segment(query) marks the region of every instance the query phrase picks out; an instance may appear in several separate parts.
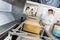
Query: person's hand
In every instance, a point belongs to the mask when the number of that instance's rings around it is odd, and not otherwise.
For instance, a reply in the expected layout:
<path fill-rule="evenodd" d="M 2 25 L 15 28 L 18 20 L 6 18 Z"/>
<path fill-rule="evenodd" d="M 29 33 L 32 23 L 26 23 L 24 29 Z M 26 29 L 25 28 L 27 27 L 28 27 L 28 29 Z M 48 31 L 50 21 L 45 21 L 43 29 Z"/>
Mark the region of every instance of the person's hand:
<path fill-rule="evenodd" d="M 46 21 L 44 20 L 42 20 L 42 24 L 45 25 L 46 25 Z"/>

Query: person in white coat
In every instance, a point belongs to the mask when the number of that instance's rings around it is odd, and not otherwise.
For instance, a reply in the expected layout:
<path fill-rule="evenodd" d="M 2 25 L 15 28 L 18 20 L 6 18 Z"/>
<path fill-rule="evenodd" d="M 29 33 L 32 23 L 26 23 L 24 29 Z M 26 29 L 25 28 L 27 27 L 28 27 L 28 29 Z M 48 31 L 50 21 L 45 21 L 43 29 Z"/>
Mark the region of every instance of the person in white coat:
<path fill-rule="evenodd" d="M 48 15 L 46 16 L 42 16 L 42 20 L 44 27 L 48 32 L 49 30 L 51 25 L 57 22 L 56 18 L 54 16 L 54 11 L 52 9 L 48 9 Z"/>

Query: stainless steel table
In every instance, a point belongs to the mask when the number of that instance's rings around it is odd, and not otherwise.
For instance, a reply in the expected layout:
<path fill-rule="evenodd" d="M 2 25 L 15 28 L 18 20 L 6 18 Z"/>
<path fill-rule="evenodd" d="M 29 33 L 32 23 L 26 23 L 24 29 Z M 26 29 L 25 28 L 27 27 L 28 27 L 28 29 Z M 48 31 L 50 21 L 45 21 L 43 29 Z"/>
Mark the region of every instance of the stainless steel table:
<path fill-rule="evenodd" d="M 15 27 L 15 26 L 19 24 L 20 23 L 16 21 L 12 21 L 14 22 L 11 22 L 7 24 L 0 26 L 0 40 L 3 40 L 4 36 L 7 35 L 8 31 Z"/>

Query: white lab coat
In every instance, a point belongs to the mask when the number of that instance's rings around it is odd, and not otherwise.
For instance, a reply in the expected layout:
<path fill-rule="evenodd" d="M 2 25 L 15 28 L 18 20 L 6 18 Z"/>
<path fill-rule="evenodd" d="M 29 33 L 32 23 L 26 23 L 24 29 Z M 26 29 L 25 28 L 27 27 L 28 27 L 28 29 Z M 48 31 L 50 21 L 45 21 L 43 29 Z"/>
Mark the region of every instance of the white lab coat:
<path fill-rule="evenodd" d="M 44 19 L 46 24 L 45 27 L 46 31 L 47 29 L 47 32 L 52 24 L 57 22 L 54 16 L 53 15 L 53 14 L 46 16 L 42 16 L 42 19 Z"/>

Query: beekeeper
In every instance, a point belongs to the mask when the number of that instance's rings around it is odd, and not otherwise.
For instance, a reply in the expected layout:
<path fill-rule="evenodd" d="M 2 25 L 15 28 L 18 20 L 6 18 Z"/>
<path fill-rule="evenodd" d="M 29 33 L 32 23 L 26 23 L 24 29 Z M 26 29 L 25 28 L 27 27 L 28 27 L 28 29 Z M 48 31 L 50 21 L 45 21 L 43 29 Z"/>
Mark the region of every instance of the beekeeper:
<path fill-rule="evenodd" d="M 44 27 L 48 32 L 50 27 L 50 26 L 58 21 L 56 19 L 54 16 L 54 11 L 52 9 L 48 9 L 48 13 L 47 16 L 43 16 L 42 14 L 42 20 Z"/>

